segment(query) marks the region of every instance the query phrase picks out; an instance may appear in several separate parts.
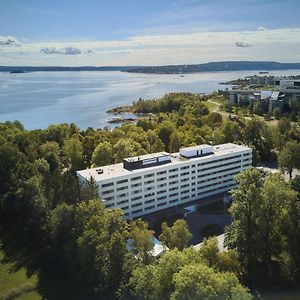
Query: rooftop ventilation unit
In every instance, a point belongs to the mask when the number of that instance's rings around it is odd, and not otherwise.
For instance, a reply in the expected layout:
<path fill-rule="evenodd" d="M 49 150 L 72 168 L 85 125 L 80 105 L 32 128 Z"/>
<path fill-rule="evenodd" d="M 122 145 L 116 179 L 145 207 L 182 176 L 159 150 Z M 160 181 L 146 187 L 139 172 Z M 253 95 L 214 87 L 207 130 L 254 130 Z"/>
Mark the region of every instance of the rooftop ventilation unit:
<path fill-rule="evenodd" d="M 213 154 L 213 146 L 208 145 L 204 144 L 206 145 L 201 145 L 190 147 L 185 148 L 181 148 L 179 152 L 182 157 L 188 158 L 199 157 L 208 155 Z"/>

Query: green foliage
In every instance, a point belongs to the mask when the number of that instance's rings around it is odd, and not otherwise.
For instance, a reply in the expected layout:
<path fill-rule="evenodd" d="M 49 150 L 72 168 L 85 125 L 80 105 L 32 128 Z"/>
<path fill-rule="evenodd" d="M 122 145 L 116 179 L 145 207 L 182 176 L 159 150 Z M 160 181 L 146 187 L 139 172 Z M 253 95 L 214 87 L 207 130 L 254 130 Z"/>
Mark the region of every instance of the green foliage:
<path fill-rule="evenodd" d="M 279 166 L 282 170 L 284 172 L 288 172 L 288 173 L 291 179 L 292 178 L 292 174 L 293 168 L 299 169 L 300 167 L 300 144 L 294 141 L 290 141 L 292 142 L 287 142 L 285 147 L 281 150 L 278 156 L 278 160 Z"/>
<path fill-rule="evenodd" d="M 233 274 L 227 273 L 217 273 L 212 269 L 207 266 L 200 264 L 195 265 L 185 265 L 174 277 L 175 292 L 171 294 L 171 299 L 175 300 L 198 299 L 233 299 L 240 300 L 253 299 L 248 293 L 247 290 L 240 285 L 237 278 Z"/>
<path fill-rule="evenodd" d="M 291 237 L 286 228 L 288 223 L 291 229 L 298 229 L 299 223 L 295 218 L 298 214 L 296 207 L 296 194 L 279 174 L 270 174 L 265 176 L 259 171 L 255 169 L 251 169 L 244 172 L 237 177 L 239 187 L 232 191 L 233 202 L 230 211 L 233 218 L 233 223 L 227 228 L 226 235 L 226 242 L 229 247 L 236 250 L 248 281 L 256 284 L 260 284 L 263 278 L 265 284 L 277 281 L 293 282 L 293 276 L 287 278 L 283 273 L 279 273 L 274 270 L 282 267 L 287 261 L 283 259 L 285 253 L 290 257 L 294 257 L 294 253 L 290 250 L 295 249 L 295 245 L 289 248 L 286 243 L 288 237 L 291 244 Z M 299 240 L 295 241 L 298 247 Z M 293 207 L 293 213 L 289 208 Z M 296 269 L 292 272 L 298 272 Z"/>
<path fill-rule="evenodd" d="M 109 142 L 105 141 L 103 142 L 98 144 L 94 151 L 92 155 L 92 163 L 96 165 L 97 166 L 103 166 L 112 163 L 113 159 L 113 150 L 112 146 Z"/>
<path fill-rule="evenodd" d="M 130 280 L 130 284 L 132 289 L 132 295 L 134 299 L 252 299 L 247 290 L 239 282 L 236 276 L 232 273 L 220 271 L 208 266 L 203 259 L 203 255 L 192 248 L 188 248 L 183 251 L 176 249 L 165 253 L 156 263 L 151 265 L 138 267 L 133 271 L 133 275 Z"/>
<path fill-rule="evenodd" d="M 152 257 L 150 252 L 153 248 L 152 239 L 154 232 L 148 229 L 148 224 L 140 219 L 136 220 L 131 223 L 130 237 L 133 241 L 133 253 L 135 253 L 141 260 L 143 264 L 148 264 L 152 261 Z"/>
<path fill-rule="evenodd" d="M 187 224 L 185 220 L 176 220 L 173 225 L 173 226 L 169 227 L 166 222 L 162 224 L 162 234 L 160 235 L 160 239 L 165 245 L 171 249 L 178 248 L 176 249 L 182 250 L 186 247 L 187 247 L 189 242 L 192 237 L 191 233 L 189 232 Z"/>
<path fill-rule="evenodd" d="M 155 262 L 149 255 L 151 233 L 146 224 L 134 223 L 127 229 L 128 224 L 122 221 L 122 212 L 105 210 L 98 199 L 98 188 L 93 180 L 80 187 L 75 171 L 95 165 L 104 165 L 121 161 L 127 157 L 163 151 L 178 151 L 179 147 L 207 143 L 245 143 L 253 148 L 254 165 L 262 161 L 276 161 L 276 152 L 281 170 L 291 173 L 291 168 L 299 168 L 299 152 L 300 133 L 299 126 L 283 119 L 279 122 L 278 127 L 268 128 L 264 122 L 255 119 L 247 121 L 240 117 L 228 120 L 219 114 L 208 110 L 209 100 L 222 102 L 223 97 L 214 95 L 204 96 L 186 93 L 172 93 L 155 100 L 140 100 L 132 105 L 136 112 L 156 113 L 144 117 L 135 124 L 126 124 L 112 130 L 90 129 L 80 131 L 75 124 L 50 125 L 46 130 L 26 131 L 20 122 L 0 122 L 0 231 L 1 246 L 5 254 L 4 261 L 11 263 L 14 271 L 25 267 L 29 275 L 37 274 L 39 292 L 46 299 L 106 298 L 118 296 L 122 299 L 139 296 L 166 299 L 175 291 L 175 275 L 191 262 L 207 266 L 217 273 L 230 272 L 246 280 L 261 275 L 273 279 L 275 273 L 286 274 L 284 282 L 295 284 L 300 277 L 299 239 L 294 233 L 299 232 L 300 208 L 289 188 L 275 176 L 267 180 L 254 169 L 238 178 L 241 187 L 233 192 L 233 203 L 231 209 L 233 222 L 228 231 L 227 240 L 231 250 L 226 253 L 218 253 L 215 242 L 207 240 L 198 254 L 190 249 L 184 249 L 188 244 L 190 237 L 186 224 L 178 222 L 171 227 L 164 225 L 162 240 L 171 248 L 176 247 L 184 251 L 171 251 Z M 125 242 L 130 235 L 136 246 L 135 256 L 126 251 Z M 291 187 L 299 194 L 298 179 L 293 179 Z M 232 295 L 242 295 L 244 291 L 237 287 Z M 198 287 L 194 284 L 193 293 L 198 293 Z M 138 277 L 143 277 L 144 281 L 137 283 Z M 182 278 L 190 280 L 184 272 Z M 157 278 L 148 273 L 153 271 Z"/>

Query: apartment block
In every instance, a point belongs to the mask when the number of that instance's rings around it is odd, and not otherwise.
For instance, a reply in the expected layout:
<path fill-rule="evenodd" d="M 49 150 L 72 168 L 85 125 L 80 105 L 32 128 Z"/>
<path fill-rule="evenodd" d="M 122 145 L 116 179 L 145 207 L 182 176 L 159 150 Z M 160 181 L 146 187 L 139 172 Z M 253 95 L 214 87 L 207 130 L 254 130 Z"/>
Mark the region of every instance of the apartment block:
<path fill-rule="evenodd" d="M 200 145 L 191 147 L 183 148 L 177 153 L 169 153 L 163 152 L 128 158 L 124 159 L 122 163 L 78 171 L 77 175 L 82 184 L 93 177 L 99 188 L 99 195 L 107 208 L 122 208 L 125 214 L 125 218 L 133 218 L 152 213 L 175 206 L 206 198 L 218 194 L 227 192 L 236 186 L 234 176 L 240 172 L 251 167 L 252 163 L 252 149 L 242 145 L 229 143 L 215 146 L 205 145 Z"/>

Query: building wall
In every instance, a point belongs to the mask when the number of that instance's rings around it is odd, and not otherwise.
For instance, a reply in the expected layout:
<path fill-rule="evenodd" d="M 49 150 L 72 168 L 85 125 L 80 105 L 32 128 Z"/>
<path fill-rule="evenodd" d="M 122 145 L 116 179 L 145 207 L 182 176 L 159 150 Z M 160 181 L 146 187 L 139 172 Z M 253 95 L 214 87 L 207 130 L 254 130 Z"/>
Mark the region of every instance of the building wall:
<path fill-rule="evenodd" d="M 100 196 L 103 200 L 107 208 L 123 208 L 126 218 L 137 217 L 175 206 L 223 192 L 227 192 L 236 186 L 234 179 L 235 175 L 251 166 L 252 160 L 252 156 L 251 149 L 220 156 L 210 157 L 206 159 L 191 159 L 179 164 L 172 164 L 172 163 L 149 169 L 145 169 L 141 172 L 121 176 L 117 178 L 109 179 L 98 182 Z"/>

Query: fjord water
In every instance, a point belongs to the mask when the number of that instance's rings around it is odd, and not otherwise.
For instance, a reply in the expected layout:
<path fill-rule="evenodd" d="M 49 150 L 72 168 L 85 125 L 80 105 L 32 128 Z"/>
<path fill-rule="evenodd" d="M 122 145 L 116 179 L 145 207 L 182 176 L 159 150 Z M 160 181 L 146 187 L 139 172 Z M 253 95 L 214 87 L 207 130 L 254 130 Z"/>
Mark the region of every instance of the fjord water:
<path fill-rule="evenodd" d="M 159 97 L 170 92 L 182 92 L 207 93 L 227 88 L 219 83 L 259 73 L 254 71 L 246 71 L 187 74 L 183 76 L 176 74 L 161 75 L 155 74 L 137 74 L 113 71 L 111 72 L 36 72 L 20 74 L 0 73 L 0 122 L 18 120 L 22 122 L 26 129 L 46 128 L 49 124 L 68 123 L 75 123 L 82 129 L 89 127 L 100 128 L 106 126 L 110 116 L 105 113 L 109 109 L 121 105 L 128 104 L 140 98 L 147 99 Z M 289 75 L 300 74 L 300 70 L 291 70 L 287 71 L 271 71 L 268 75 Z"/>

